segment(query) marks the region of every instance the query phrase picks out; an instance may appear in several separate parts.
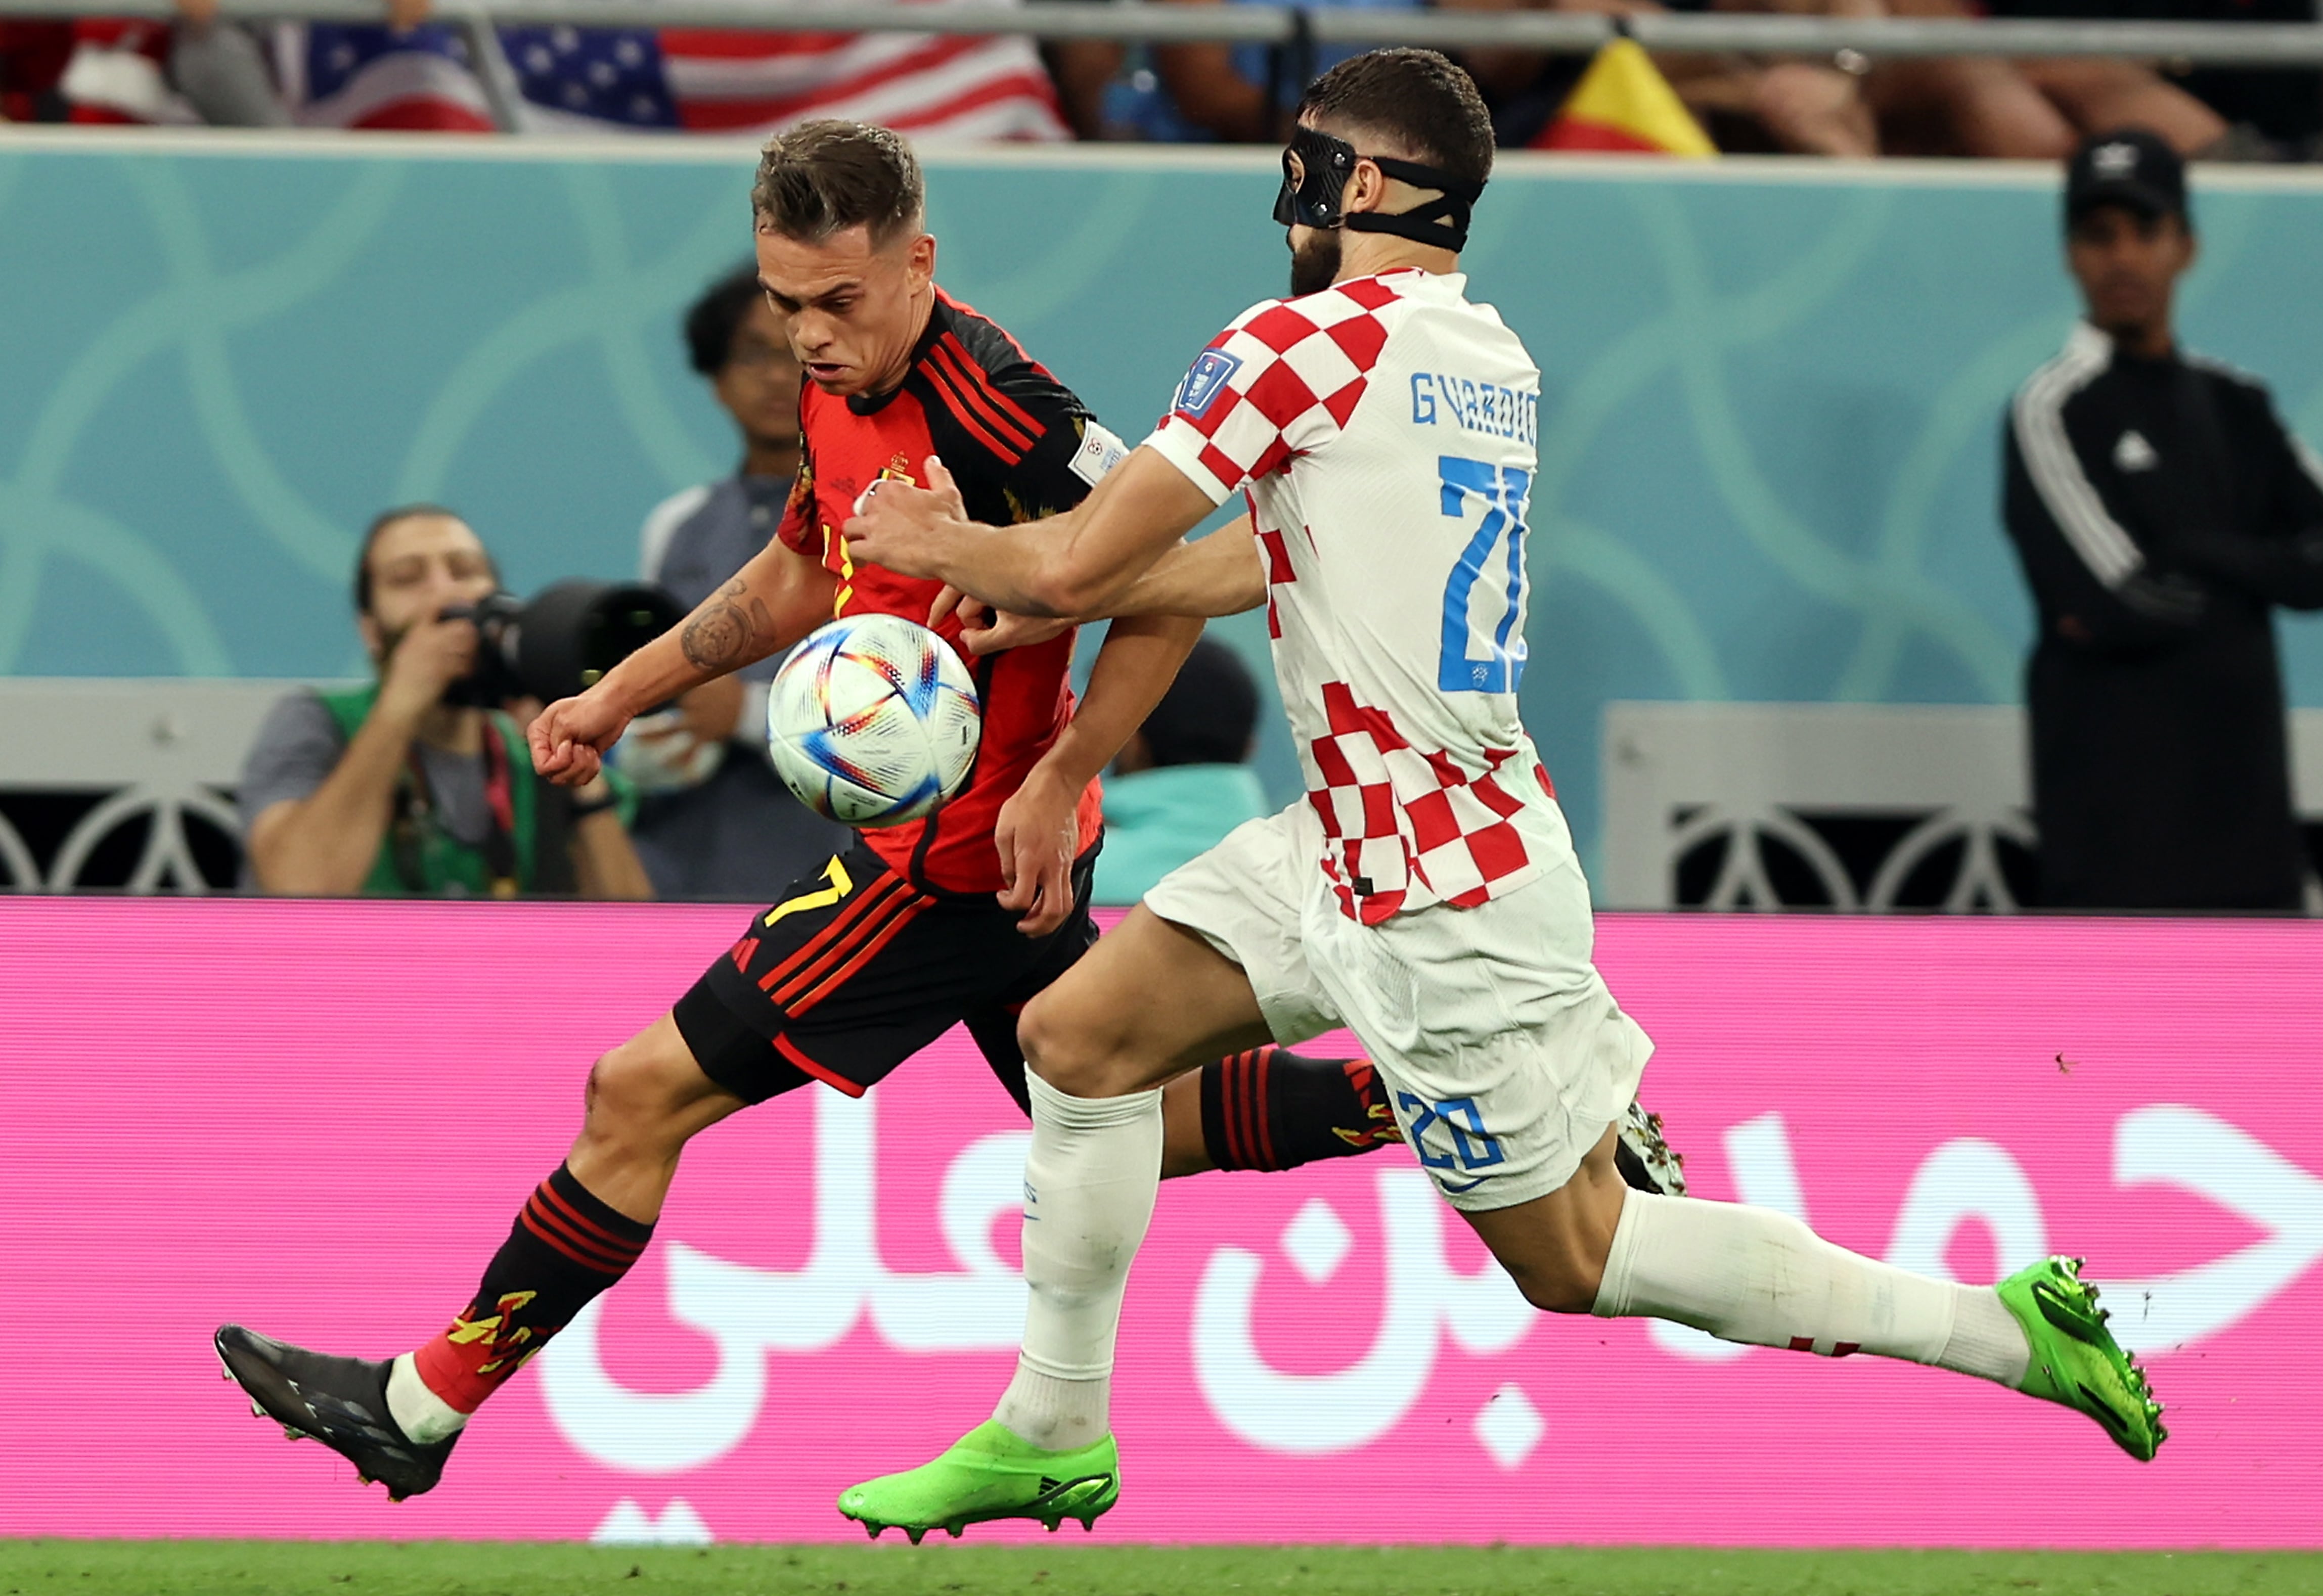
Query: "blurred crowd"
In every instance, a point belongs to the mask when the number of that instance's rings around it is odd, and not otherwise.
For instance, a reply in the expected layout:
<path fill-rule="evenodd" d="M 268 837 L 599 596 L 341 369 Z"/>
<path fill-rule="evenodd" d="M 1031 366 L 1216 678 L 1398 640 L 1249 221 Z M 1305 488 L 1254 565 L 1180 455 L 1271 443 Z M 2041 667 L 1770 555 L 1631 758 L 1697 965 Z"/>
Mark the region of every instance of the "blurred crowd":
<path fill-rule="evenodd" d="M 213 0 L 180 0 L 175 21 L 0 21 L 0 118 L 23 121 L 485 131 L 510 120 L 525 133 L 693 132 L 761 135 L 814 115 L 886 123 L 923 142 L 1091 140 L 1275 143 L 1308 74 L 1354 50 L 1210 43 L 1153 45 L 928 34 L 787 34 L 709 30 L 464 26 L 435 14 L 431 0 L 382 0 L 379 24 L 227 22 Z M 2156 129 L 2181 155 L 2217 161 L 2323 159 L 2323 74 L 2310 69 L 2199 69 L 2115 59 L 2017 60 L 1970 57 L 1871 62 L 1849 50 L 1826 58 L 1635 51 L 1648 81 L 1589 86 L 1612 61 L 1509 48 L 1473 48 L 1464 61 L 1485 91 L 1504 147 L 2060 159 L 2086 133 L 2130 124 Z M 1959 21 L 1994 17 L 2312 23 L 2318 0 L 1307 0 L 1310 8 L 1543 10 L 1626 14 L 1685 10 Z M 1614 130 L 1575 107 L 1611 96 Z M 1161 0 L 1187 6 L 1235 0 Z"/>

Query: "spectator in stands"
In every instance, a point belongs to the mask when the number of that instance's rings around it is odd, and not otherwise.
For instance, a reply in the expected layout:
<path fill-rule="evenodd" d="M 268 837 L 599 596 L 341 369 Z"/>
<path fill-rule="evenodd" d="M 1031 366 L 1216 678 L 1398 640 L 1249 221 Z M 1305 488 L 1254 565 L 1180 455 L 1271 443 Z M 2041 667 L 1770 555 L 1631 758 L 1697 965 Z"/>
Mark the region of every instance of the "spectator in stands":
<path fill-rule="evenodd" d="M 66 120 L 85 124 L 137 124 L 285 126 L 292 120 L 276 86 L 258 36 L 251 28 L 221 18 L 216 0 L 177 0 L 175 20 L 88 16 L 68 23 L 70 48 L 54 85 L 58 110 Z"/>
<path fill-rule="evenodd" d="M 1862 157 L 1887 153 L 2061 160 L 2088 130 L 2135 124 L 2158 130 L 2183 154 L 2235 154 L 2227 124 L 2199 101 L 2141 63 L 2113 60 L 2013 61 L 1997 58 L 1957 57 L 1834 63 L 1662 50 L 1655 61 L 1722 149 Z M 1545 9 L 1638 14 L 1673 10 L 1968 21 L 1977 14 L 1973 0 L 1437 0 L 1439 6 L 1486 10 Z M 1496 127 L 1504 144 L 1528 144 L 1545 127 L 1578 74 L 1578 60 L 1489 48 L 1467 51 L 1467 61 L 1494 105 Z M 2076 0 L 2021 0 L 2025 5 L 2076 4 Z"/>
<path fill-rule="evenodd" d="M 1291 69 L 1288 53 L 1265 45 L 1207 42 L 1146 46 L 1150 67 L 1134 67 L 1108 105 L 1105 120 L 1114 135 L 1171 142 L 1277 142 L 1287 136 L 1290 117 L 1307 85 Z M 1308 0 L 1308 8 L 1348 7 L 1396 10 L 1419 9 L 1424 0 Z M 1309 67 L 1317 74 L 1370 46 L 1348 45 L 1318 48 Z M 1237 0 L 1162 0 L 1165 4 L 1196 5 L 1241 3 Z"/>
<path fill-rule="evenodd" d="M 2088 140 L 2070 159 L 2066 194 L 2067 260 L 2086 307 L 2063 351 L 2018 390 L 2006 432 L 2005 518 L 2035 598 L 2040 629 L 2027 671 L 2034 804 L 2041 839 L 2043 904 L 2084 909 L 2296 911 L 2301 904 L 2305 858 L 2291 802 L 2283 692 L 2272 616 L 2273 607 L 2323 608 L 2323 465 L 2284 427 L 2258 381 L 2180 350 L 2172 322 L 2174 284 L 2196 257 L 2181 160 L 2163 138 L 2135 129 Z"/>
<path fill-rule="evenodd" d="M 617 759 L 645 793 L 632 835 L 659 896 L 767 902 L 848 846 L 848 832 L 808 811 L 785 786 L 768 762 L 766 733 L 767 690 L 780 660 L 770 659 L 688 691 L 675 708 L 633 721 Z M 693 368 L 706 378 L 739 433 L 743 456 L 733 475 L 680 492 L 654 509 L 643 527 L 642 573 L 691 610 L 763 550 L 780 521 L 800 463 L 799 401 L 802 376 L 781 321 L 758 287 L 755 266 L 745 266 L 710 287 L 684 318 L 684 337 Z"/>
<path fill-rule="evenodd" d="M 428 505 L 390 510 L 372 524 L 360 550 L 354 586 L 359 633 L 377 668 L 377 681 L 355 690 L 294 693 L 271 712 L 246 762 L 237 796 L 245 840 L 245 883 L 271 894 L 305 895 L 511 895 L 575 893 L 592 898 L 649 898 L 651 885 L 616 812 L 619 793 L 605 778 L 574 791 L 535 776 L 522 726 L 538 706 L 478 707 L 463 692 L 474 666 L 479 637 L 471 621 L 442 618 L 447 607 L 474 603 L 498 589 L 497 567 L 475 534 L 454 513 Z"/>
<path fill-rule="evenodd" d="M 2183 153 L 2201 153 L 2214 159 L 2323 159 L 2323 73 L 2311 66 L 2289 70 L 2247 67 L 2172 69 L 2171 85 L 2199 101 L 2218 118 L 2224 135 L 2206 147 L 2192 143 L 2171 127 L 2153 123 Z M 2227 23 L 2313 23 L 2318 20 L 2317 0 L 1987 0 L 1985 9 L 1997 17 Z M 2076 71 L 2129 65 L 2107 62 L 2043 62 L 2032 65 L 2037 78 L 2056 94 Z M 2122 125 L 2145 119 L 2116 104 L 2090 114 L 2099 119 L 2111 113 Z"/>
<path fill-rule="evenodd" d="M 1272 812 L 1265 793 L 1247 763 L 1253 750 L 1259 694 L 1250 673 L 1232 649 L 1211 637 L 1199 640 L 1165 695 L 1120 751 L 1104 790 L 1105 845 L 1097 861 L 1092 902 L 1101 905 L 1131 905 L 1169 872 L 1210 848 L 1241 823 Z"/>
<path fill-rule="evenodd" d="M 1892 153 L 2063 160 L 2086 134 L 2115 126 L 2142 125 L 2165 138 L 2182 156 L 2231 153 L 2225 144 L 2228 126 L 2211 109 L 2139 61 L 2108 58 L 2015 60 L 1963 57 L 1879 62 L 1868 79 L 1867 95 L 1880 118 L 1884 147 Z M 1876 14 L 1970 23 L 1984 9 L 1978 0 L 1869 0 Z"/>
<path fill-rule="evenodd" d="M 1737 54 L 1658 51 L 1653 60 L 1676 93 L 1722 149 L 1863 158 L 1879 153 L 1874 116 L 1862 97 L 1859 76 L 1828 63 L 1755 60 Z M 1590 60 L 1587 56 L 1560 56 L 1504 47 L 1471 48 L 1463 57 L 1493 111 L 1496 135 L 1502 146 L 1538 146 Z M 1666 6 L 1651 0 L 1436 0 L 1440 8 L 1490 11 L 1552 10 L 1625 16 L 1705 8 L 1685 1 Z"/>

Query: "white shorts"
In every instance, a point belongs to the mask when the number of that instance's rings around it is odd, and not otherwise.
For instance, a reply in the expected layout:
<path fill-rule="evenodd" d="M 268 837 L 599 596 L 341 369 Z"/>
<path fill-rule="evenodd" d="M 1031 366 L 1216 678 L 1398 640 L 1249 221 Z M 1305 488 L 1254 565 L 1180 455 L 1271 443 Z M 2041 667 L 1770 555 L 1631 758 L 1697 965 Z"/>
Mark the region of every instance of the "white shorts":
<path fill-rule="evenodd" d="M 1367 928 L 1341 913 L 1320 871 L 1321 824 L 1303 801 L 1275 815 L 1244 823 L 1207 852 L 1164 877 L 1143 900 L 1152 913 L 1197 933 L 1244 971 L 1276 1040 L 1289 1046 L 1343 1024 L 1360 1039 L 1389 1087 L 1400 1124 L 1423 1165 L 1454 1207 L 1481 1211 L 1510 1206 L 1559 1189 L 1634 1097 L 1652 1043 L 1616 1004 L 1591 961 L 1593 931 L 1587 890 L 1559 813 L 1529 807 L 1520 818 L 1529 848 L 1551 862 L 1544 875 L 1506 896 L 1469 910 L 1431 905 Z"/>

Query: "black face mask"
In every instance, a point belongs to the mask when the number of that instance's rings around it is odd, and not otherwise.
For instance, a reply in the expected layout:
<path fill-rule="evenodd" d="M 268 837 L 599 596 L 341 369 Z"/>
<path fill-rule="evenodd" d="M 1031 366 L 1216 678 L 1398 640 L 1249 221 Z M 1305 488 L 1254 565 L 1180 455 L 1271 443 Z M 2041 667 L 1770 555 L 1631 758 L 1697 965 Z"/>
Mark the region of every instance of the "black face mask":
<path fill-rule="evenodd" d="M 1388 234 L 1457 252 L 1466 243 L 1473 205 L 1484 186 L 1438 169 L 1390 158 L 1359 156 L 1350 142 L 1303 124 L 1296 129 L 1283 156 L 1284 181 L 1272 215 L 1279 225 Z M 1440 190 L 1439 197 L 1422 202 L 1410 210 L 1391 215 L 1372 212 L 1345 216 L 1341 209 L 1343 192 L 1359 158 L 1371 160 L 1385 175 L 1418 188 Z"/>

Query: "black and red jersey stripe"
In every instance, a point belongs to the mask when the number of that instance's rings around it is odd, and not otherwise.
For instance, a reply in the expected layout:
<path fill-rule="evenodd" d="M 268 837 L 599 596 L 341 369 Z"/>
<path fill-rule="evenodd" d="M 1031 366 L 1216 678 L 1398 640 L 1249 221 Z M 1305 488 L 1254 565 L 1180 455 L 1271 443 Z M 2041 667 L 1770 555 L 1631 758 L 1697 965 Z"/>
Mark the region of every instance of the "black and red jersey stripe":
<path fill-rule="evenodd" d="M 837 575 L 837 614 L 890 613 L 923 623 L 940 584 L 851 563 L 839 532 L 865 486 L 885 476 L 921 481 L 928 456 L 940 456 L 959 485 L 970 517 L 1002 525 L 1058 513 L 1078 505 L 1092 487 L 1103 430 L 1085 405 L 998 326 L 941 290 L 904 382 L 886 395 L 840 398 L 809 385 L 801 403 L 803 463 L 779 534 L 785 545 L 821 562 Z M 1003 886 L 992 833 L 1001 808 L 1060 732 L 1073 709 L 1069 680 L 1073 639 L 1068 635 L 1004 654 L 977 667 L 985 721 L 977 766 L 969 789 L 928 821 L 866 834 L 871 846 L 917 889 L 944 893 L 992 893 Z M 1083 837 L 1095 837 L 1099 822 L 1098 793 L 1093 784 L 1079 804 Z M 942 634 L 958 646 L 959 624 L 947 620 Z"/>

